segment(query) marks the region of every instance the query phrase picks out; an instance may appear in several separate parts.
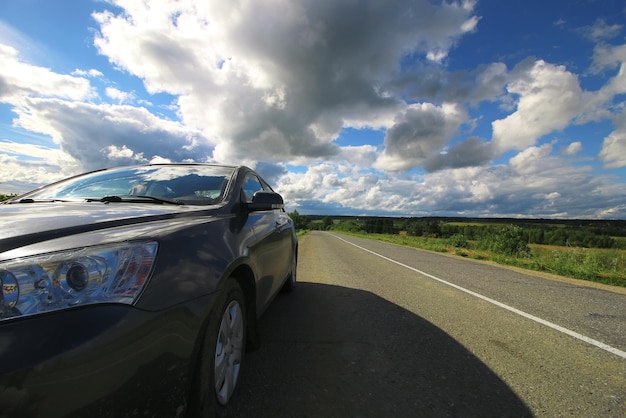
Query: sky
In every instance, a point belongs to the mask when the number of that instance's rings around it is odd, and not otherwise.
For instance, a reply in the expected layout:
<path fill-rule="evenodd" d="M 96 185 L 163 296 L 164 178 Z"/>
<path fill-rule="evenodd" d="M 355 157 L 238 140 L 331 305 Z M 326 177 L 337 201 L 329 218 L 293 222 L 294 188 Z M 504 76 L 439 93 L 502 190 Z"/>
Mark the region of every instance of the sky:
<path fill-rule="evenodd" d="M 626 3 L 622 0 L 396 0 L 97 0 L 0 0 L 0 194 L 21 193 L 77 173 L 108 167 L 141 163 L 178 162 L 241 164 L 255 168 L 284 198 L 288 212 L 296 210 L 302 215 L 516 217 L 521 218 L 626 219 Z"/>

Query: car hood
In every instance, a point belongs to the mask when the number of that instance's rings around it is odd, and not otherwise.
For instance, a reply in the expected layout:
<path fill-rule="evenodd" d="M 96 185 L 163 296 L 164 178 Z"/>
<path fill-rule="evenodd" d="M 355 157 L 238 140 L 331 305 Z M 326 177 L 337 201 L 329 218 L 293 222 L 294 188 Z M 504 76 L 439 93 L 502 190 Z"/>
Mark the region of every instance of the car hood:
<path fill-rule="evenodd" d="M 182 206 L 150 204 L 110 203 L 91 202 L 87 203 L 79 202 L 57 202 L 53 203 L 31 203 L 4 205 L 0 205 L 0 252 L 32 243 L 65 236 L 121 226 L 183 217 L 201 213 L 207 215 L 216 207 Z"/>

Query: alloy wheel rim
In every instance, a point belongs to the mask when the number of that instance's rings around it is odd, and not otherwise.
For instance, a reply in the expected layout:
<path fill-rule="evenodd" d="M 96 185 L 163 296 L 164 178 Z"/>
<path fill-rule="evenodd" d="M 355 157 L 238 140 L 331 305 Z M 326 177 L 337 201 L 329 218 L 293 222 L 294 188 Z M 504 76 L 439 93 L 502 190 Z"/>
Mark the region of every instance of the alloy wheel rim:
<path fill-rule="evenodd" d="M 229 401 L 232 396 L 238 381 L 242 358 L 244 338 L 244 322 L 243 313 L 240 305 L 235 299 L 229 303 L 222 316 L 216 343 L 215 358 L 215 390 L 217 398 L 220 404 L 224 405 Z"/>

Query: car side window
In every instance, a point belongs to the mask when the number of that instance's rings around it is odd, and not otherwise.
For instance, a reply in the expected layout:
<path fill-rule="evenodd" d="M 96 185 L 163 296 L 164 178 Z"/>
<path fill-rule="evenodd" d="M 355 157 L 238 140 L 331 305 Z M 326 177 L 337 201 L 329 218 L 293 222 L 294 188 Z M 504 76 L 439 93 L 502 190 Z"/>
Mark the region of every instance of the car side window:
<path fill-rule="evenodd" d="M 251 203 L 253 197 L 256 192 L 264 189 L 258 177 L 252 174 L 248 174 L 244 182 L 243 189 L 244 198 L 246 203 Z"/>

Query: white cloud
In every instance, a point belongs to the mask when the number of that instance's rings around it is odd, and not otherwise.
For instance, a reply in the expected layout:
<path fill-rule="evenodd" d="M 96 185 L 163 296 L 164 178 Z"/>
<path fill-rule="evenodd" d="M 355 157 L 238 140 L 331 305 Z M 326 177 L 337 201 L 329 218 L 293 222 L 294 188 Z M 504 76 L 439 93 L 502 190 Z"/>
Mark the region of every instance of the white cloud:
<path fill-rule="evenodd" d="M 436 51 L 429 51 L 426 56 L 428 60 L 433 61 L 439 63 L 443 61 L 447 56 L 448 55 L 447 51 L 444 51 L 438 50 Z"/>
<path fill-rule="evenodd" d="M 113 87 L 106 87 L 105 90 L 106 95 L 120 104 L 127 102 L 133 101 L 135 99 L 135 95 L 133 93 L 125 92 Z"/>
<path fill-rule="evenodd" d="M 573 142 L 570 144 L 564 149 L 564 153 L 568 155 L 575 155 L 579 153 L 583 148 L 583 144 L 579 141 L 575 141 L 577 142 Z"/>
<path fill-rule="evenodd" d="M 15 121 L 16 126 L 50 136 L 55 143 L 60 145 L 63 152 L 75 160 L 84 170 L 99 168 L 114 164 L 141 162 L 158 156 L 176 161 L 192 159 L 198 161 L 209 161 L 213 149 L 198 133 L 188 129 L 178 122 L 160 119 L 143 108 L 123 105 L 94 104 L 46 98 L 25 99 L 27 111 L 16 110 L 18 117 Z M 122 154 L 109 150 L 120 150 L 125 148 L 134 150 L 132 158 L 123 160 L 119 158 Z"/>
<path fill-rule="evenodd" d="M 599 155 L 599 159 L 604 162 L 606 168 L 619 168 L 626 167 L 626 111 L 614 119 L 616 128 L 610 135 L 604 138 L 601 151 Z"/>
<path fill-rule="evenodd" d="M 568 71 L 562 66 L 555 66 L 541 60 L 535 61 L 527 60 L 516 67 L 511 75 L 512 79 L 507 86 L 508 93 L 519 96 L 516 111 L 505 118 L 492 122 L 493 132 L 493 141 L 502 152 L 511 149 L 521 150 L 534 144 L 542 136 L 556 130 L 564 129 L 582 109 L 582 92 L 576 76 Z"/>
<path fill-rule="evenodd" d="M 605 20 L 600 18 L 595 21 L 593 25 L 587 26 L 580 29 L 580 32 L 588 39 L 595 42 L 601 41 L 613 38 L 617 36 L 621 31 L 624 25 L 615 24 L 611 25 L 607 24 Z"/>
<path fill-rule="evenodd" d="M 0 140 L 0 151 L 1 153 L 30 158 L 44 160 L 54 160 L 58 162 L 59 156 L 63 155 L 58 148 L 51 148 L 39 145 L 20 143 L 8 140 Z"/>
<path fill-rule="evenodd" d="M 105 12 L 93 14 L 101 29 L 95 43 L 98 49 L 116 65 L 142 78 L 148 90 L 154 92 L 163 91 L 180 96 L 178 101 L 181 118 L 186 125 L 201 131 L 215 146 L 215 160 L 234 161 L 247 158 L 253 149 L 256 159 L 282 160 L 299 156 L 313 158 L 334 156 L 341 151 L 332 143 L 343 127 L 385 129 L 404 106 L 403 102 L 390 94 L 386 86 L 399 76 L 399 60 L 411 52 L 425 57 L 433 50 L 444 56 L 460 36 L 474 29 L 478 20 L 473 14 L 475 1 L 451 2 L 438 6 L 428 2 L 384 4 L 352 2 L 320 2 L 273 0 L 250 2 L 238 1 L 206 4 L 188 1 L 164 1 L 145 3 L 121 0 L 114 3 L 125 10 L 123 14 Z"/>
<path fill-rule="evenodd" d="M 532 147 L 517 154 L 506 164 L 449 169 L 424 174 L 418 177 L 392 176 L 370 173 L 366 170 L 350 170 L 341 164 L 323 163 L 313 164 L 303 173 L 289 173 L 280 178 L 276 187 L 284 196 L 289 210 L 298 209 L 302 214 L 304 209 L 310 213 L 323 214 L 329 212 L 315 212 L 315 202 L 324 202 L 326 210 L 348 208 L 354 213 L 426 216 L 448 215 L 452 213 L 471 216 L 516 216 L 555 218 L 576 216 L 582 218 L 623 217 L 626 213 L 620 186 L 612 183 L 610 178 L 593 174 L 592 166 L 572 166 L 567 159 L 554 156 L 551 143 L 536 147 Z"/>
<path fill-rule="evenodd" d="M 72 174 L 77 174 L 81 171 L 73 159 L 59 149 L 39 145 L 25 144 L 9 141 L 0 141 L 0 164 L 1 170 L 0 193 L 22 193 L 48 183 L 59 180 Z"/>
<path fill-rule="evenodd" d="M 598 44 L 594 50 L 593 61 L 591 68 L 592 71 L 599 72 L 607 69 L 619 67 L 626 61 L 626 44 L 613 46 L 604 44 Z"/>
<path fill-rule="evenodd" d="M 134 161 L 138 163 L 144 163 L 148 161 L 143 157 L 143 153 L 136 153 L 125 145 L 120 146 L 110 145 L 101 149 L 101 153 L 105 155 L 109 160 Z"/>
<path fill-rule="evenodd" d="M 82 77 L 90 77 L 95 78 L 102 77 L 103 73 L 98 70 L 94 69 L 84 70 L 79 69 L 75 69 L 71 74 L 72 75 Z"/>
<path fill-rule="evenodd" d="M 551 144 L 545 144 L 539 147 L 531 146 L 520 152 L 509 160 L 510 166 L 517 172 L 521 174 L 527 174 L 530 172 L 535 172 L 536 170 L 535 164 L 539 161 L 544 161 L 547 156 L 552 152 L 553 148 Z"/>
<path fill-rule="evenodd" d="M 0 69 L 0 102 L 9 103 L 16 106 L 23 105 L 23 98 L 33 95 L 64 98 L 74 100 L 83 100 L 95 97 L 95 92 L 90 85 L 88 80 L 84 78 L 65 75 L 55 73 L 45 68 L 32 65 L 21 62 L 16 49 L 9 46 L 0 44 L 0 61 L 2 65 Z"/>

